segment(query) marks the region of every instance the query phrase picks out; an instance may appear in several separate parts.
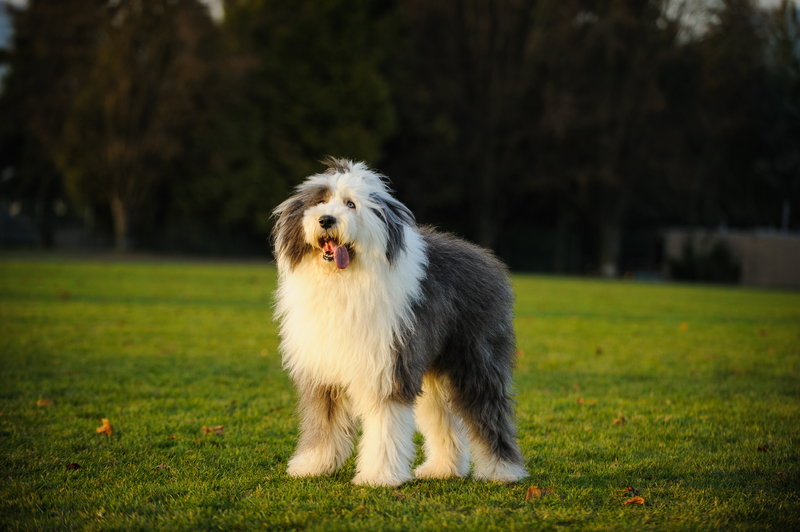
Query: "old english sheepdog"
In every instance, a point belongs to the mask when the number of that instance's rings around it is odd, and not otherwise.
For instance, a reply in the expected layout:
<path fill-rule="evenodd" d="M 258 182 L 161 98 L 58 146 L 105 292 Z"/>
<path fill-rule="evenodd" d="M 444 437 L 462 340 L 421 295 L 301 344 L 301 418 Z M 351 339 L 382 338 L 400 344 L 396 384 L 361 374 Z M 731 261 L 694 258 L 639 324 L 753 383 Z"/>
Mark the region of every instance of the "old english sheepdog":
<path fill-rule="evenodd" d="M 505 266 L 488 251 L 447 234 L 417 226 L 411 211 L 392 196 L 384 177 L 358 162 L 329 158 L 326 172 L 311 176 L 297 188 L 295 194 L 275 208 L 274 243 L 279 274 L 275 313 L 280 326 L 282 360 L 299 393 L 300 432 L 298 446 L 288 465 L 288 475 L 298 477 L 329 474 L 341 467 L 353 450 L 357 420 L 362 424 L 354 483 L 394 487 L 412 479 L 411 463 L 415 455 L 413 436 L 417 427 L 424 436 L 425 462 L 412 473 L 418 478 L 466 477 L 472 458 L 473 478 L 512 483 L 528 475 L 516 440 L 510 391 L 516 347 L 512 319 L 513 296 Z"/>

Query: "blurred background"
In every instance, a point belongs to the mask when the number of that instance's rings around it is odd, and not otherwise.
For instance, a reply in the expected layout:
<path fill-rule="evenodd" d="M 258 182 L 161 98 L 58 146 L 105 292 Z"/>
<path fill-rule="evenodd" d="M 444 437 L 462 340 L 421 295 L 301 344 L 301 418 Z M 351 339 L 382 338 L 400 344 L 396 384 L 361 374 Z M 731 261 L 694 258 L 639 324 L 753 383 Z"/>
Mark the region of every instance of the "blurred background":
<path fill-rule="evenodd" d="M 325 168 L 318 162 L 327 155 L 362 160 L 389 176 L 398 196 L 419 219 L 494 249 L 514 270 L 646 279 L 669 279 L 800 287 L 800 13 L 794 1 L 557 0 L 5 0 L 0 13 L 0 247 L 130 251 L 214 256 L 269 257 L 270 212 L 302 178 Z"/>

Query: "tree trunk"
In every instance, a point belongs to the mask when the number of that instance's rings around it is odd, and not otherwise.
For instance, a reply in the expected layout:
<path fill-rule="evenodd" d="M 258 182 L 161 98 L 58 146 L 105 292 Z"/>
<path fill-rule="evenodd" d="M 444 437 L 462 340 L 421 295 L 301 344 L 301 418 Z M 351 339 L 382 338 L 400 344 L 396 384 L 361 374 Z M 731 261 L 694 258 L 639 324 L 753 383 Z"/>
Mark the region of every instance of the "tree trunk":
<path fill-rule="evenodd" d="M 129 229 L 129 220 L 128 211 L 126 206 L 118 194 L 114 193 L 110 199 L 110 204 L 113 221 L 114 229 L 115 247 L 116 251 L 123 252 L 129 251 L 129 241 L 128 237 Z"/>

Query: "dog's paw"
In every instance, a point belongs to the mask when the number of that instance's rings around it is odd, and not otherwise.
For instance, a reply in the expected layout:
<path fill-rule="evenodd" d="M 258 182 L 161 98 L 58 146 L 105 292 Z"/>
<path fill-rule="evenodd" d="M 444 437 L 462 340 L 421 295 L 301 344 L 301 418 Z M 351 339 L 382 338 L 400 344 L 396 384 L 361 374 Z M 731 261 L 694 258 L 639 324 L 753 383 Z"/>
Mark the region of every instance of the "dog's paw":
<path fill-rule="evenodd" d="M 318 456 L 311 455 L 310 453 L 303 453 L 292 457 L 287 464 L 287 475 L 294 477 L 304 477 L 324 475 L 330 474 L 334 470 L 334 466 L 325 467 L 325 463 L 320 461 Z"/>
<path fill-rule="evenodd" d="M 475 479 L 479 480 L 492 481 L 504 484 L 512 483 L 516 482 L 529 475 L 526 469 L 520 464 L 498 460 L 489 467 L 483 468 L 478 468 L 476 464 L 476 470 L 473 475 Z"/>
<path fill-rule="evenodd" d="M 467 462 L 465 471 L 459 471 L 456 466 L 439 462 L 428 460 L 414 470 L 414 476 L 419 479 L 443 479 L 453 477 L 465 477 L 468 473 L 469 469 L 469 465 Z"/>
<path fill-rule="evenodd" d="M 353 478 L 352 483 L 356 485 L 367 485 L 377 487 L 381 486 L 392 487 L 398 487 L 412 479 L 411 475 L 406 474 L 390 475 L 381 474 L 377 475 L 358 474 Z"/>

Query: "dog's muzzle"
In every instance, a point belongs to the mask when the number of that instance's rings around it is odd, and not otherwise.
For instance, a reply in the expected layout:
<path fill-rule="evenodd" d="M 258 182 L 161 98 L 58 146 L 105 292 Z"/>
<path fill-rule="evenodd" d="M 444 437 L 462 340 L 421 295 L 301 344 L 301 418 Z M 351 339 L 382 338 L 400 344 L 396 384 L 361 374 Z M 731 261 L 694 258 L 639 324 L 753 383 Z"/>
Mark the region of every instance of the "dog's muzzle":
<path fill-rule="evenodd" d="M 340 244 L 338 240 L 334 235 L 321 237 L 319 243 L 323 251 L 322 258 L 326 261 L 335 263 L 338 269 L 346 269 L 350 262 L 350 254 L 346 245 Z M 337 219 L 330 215 L 322 215 L 319 219 L 320 226 L 326 231 L 336 225 Z"/>

